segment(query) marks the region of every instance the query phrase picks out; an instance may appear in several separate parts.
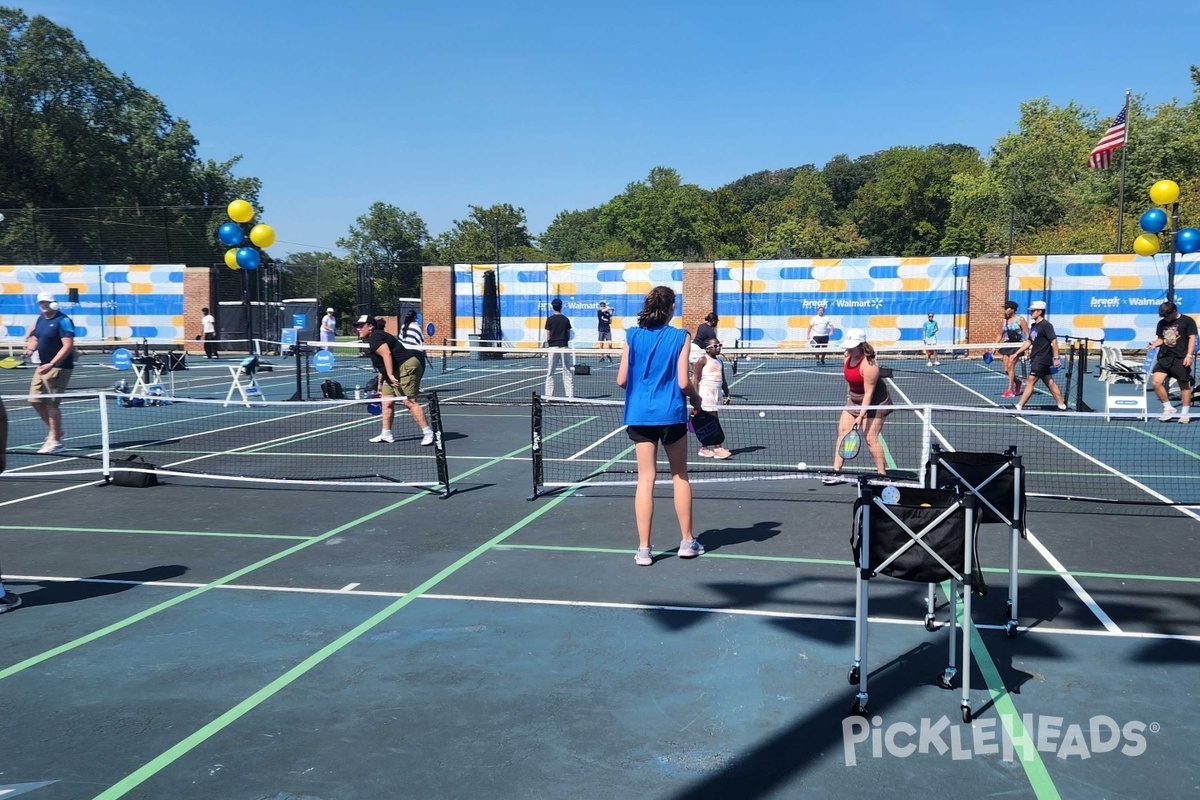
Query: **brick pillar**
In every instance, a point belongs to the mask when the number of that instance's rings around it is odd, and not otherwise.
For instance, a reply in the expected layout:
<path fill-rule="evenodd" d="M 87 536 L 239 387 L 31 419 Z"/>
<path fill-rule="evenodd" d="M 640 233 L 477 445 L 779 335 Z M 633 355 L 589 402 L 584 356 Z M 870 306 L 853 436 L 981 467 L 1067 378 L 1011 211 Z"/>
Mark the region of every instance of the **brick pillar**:
<path fill-rule="evenodd" d="M 212 266 L 186 266 L 184 272 L 184 323 L 183 327 L 185 336 L 184 348 L 190 354 L 203 354 L 203 342 L 195 338 L 202 334 L 201 320 L 203 315 L 201 309 L 207 306 L 215 318 L 219 314 L 215 297 L 210 296 Z"/>
<path fill-rule="evenodd" d="M 455 322 L 454 305 L 454 279 L 453 268 L 448 266 L 425 265 L 422 272 L 421 296 L 422 304 L 421 310 L 423 331 L 427 330 L 428 324 L 433 323 L 436 331 L 432 337 L 426 336 L 426 342 L 430 345 L 440 345 L 444 339 L 453 339 Z"/>
<path fill-rule="evenodd" d="M 976 258 L 971 261 L 969 271 L 967 321 L 967 339 L 970 344 L 995 342 L 999 329 L 999 321 L 1002 316 L 1001 310 L 1007 295 L 1007 261 L 1002 258 Z"/>
<path fill-rule="evenodd" d="M 711 263 L 684 263 L 683 268 L 683 307 L 676 312 L 681 314 L 683 328 L 693 334 L 706 315 L 715 310 L 715 264 Z"/>

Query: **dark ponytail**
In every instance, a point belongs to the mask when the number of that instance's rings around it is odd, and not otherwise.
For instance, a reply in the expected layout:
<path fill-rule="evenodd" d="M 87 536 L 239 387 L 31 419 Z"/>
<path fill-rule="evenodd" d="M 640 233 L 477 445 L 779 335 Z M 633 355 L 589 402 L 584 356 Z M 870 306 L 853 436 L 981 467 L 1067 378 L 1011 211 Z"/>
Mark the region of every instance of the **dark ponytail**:
<path fill-rule="evenodd" d="M 637 313 L 638 326 L 644 328 L 660 327 L 670 322 L 672 315 L 672 310 L 676 296 L 674 291 L 670 287 L 660 285 L 652 289 L 645 297 L 643 308 Z"/>

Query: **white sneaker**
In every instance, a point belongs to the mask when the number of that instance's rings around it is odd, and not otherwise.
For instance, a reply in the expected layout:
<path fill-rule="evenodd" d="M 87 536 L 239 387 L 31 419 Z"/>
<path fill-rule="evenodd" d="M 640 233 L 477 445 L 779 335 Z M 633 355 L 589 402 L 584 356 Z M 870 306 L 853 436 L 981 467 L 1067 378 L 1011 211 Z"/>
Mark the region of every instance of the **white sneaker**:
<path fill-rule="evenodd" d="M 1185 413 L 1180 416 L 1178 420 L 1178 424 L 1189 424 L 1190 420 L 1189 415 Z"/>
<path fill-rule="evenodd" d="M 941 362 L 937 360 L 934 361 L 934 366 L 940 366 L 941 364 Z"/>
<path fill-rule="evenodd" d="M 927 361 L 927 367 L 931 367 L 934 366 L 933 362 L 928 360 Z"/>
<path fill-rule="evenodd" d="M 50 441 L 48 440 L 36 453 L 44 455 L 57 454 L 63 452 L 65 449 L 65 444 L 61 441 Z"/>
<path fill-rule="evenodd" d="M 1174 408 L 1168 405 L 1163 407 L 1162 413 L 1158 420 L 1161 422 L 1169 422 L 1174 414 L 1175 410 Z"/>
<path fill-rule="evenodd" d="M 423 432 L 423 436 L 421 442 L 421 446 L 429 446 L 434 444 L 434 434 L 431 429 Z"/>
<path fill-rule="evenodd" d="M 394 443 L 394 437 L 392 431 L 383 431 L 378 435 L 369 439 L 369 442 L 374 443 Z"/>

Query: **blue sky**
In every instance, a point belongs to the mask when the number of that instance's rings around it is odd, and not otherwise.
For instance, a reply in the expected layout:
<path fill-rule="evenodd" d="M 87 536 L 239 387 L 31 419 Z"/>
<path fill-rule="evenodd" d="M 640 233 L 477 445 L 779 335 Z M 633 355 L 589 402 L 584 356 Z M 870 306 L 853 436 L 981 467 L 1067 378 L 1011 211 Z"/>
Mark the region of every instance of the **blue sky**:
<path fill-rule="evenodd" d="M 1044 95 L 1057 105 L 1075 101 L 1108 117 L 1118 113 L 1127 87 L 1153 104 L 1192 97 L 1188 63 L 1200 63 L 1200 3 L 1167 4 L 1151 14 L 1149 6 L 1105 0 L 1050 2 L 861 1 L 844 3 L 774 2 L 446 2 L 248 0 L 217 5 L 184 0 L 0 0 L 70 28 L 94 56 L 161 98 L 173 116 L 189 120 L 204 158 L 244 157 L 236 172 L 262 178 L 263 217 L 279 234 L 271 253 L 336 249 L 334 242 L 377 200 L 420 214 L 434 236 L 468 214 L 468 206 L 506 202 L 525 209 L 531 233 L 541 233 L 559 211 L 598 206 L 659 165 L 675 168 L 685 181 L 712 189 L 755 171 L 824 162 L 840 152 L 855 157 L 891 146 L 959 142 L 985 150 L 1017 123 L 1020 102 Z"/>

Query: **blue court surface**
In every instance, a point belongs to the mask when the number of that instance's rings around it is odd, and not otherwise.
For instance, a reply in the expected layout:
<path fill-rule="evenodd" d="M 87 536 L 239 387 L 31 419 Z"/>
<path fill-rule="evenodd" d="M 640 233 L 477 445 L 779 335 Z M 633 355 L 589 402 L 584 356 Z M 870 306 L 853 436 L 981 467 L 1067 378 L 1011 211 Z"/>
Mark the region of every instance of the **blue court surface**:
<path fill-rule="evenodd" d="M 788 798 L 935 797 L 1190 798 L 1200 792 L 1195 718 L 1200 711 L 1200 517 L 1196 508 L 1031 499 L 1020 555 L 1018 631 L 1005 635 L 1008 530 L 984 524 L 978 551 L 990 591 L 975 599 L 969 725 L 959 719 L 959 693 L 935 685 L 947 661 L 947 596 L 940 590 L 936 631 L 923 625 L 925 586 L 882 577 L 871 581 L 868 716 L 856 717 L 847 672 L 854 655 L 855 575 L 850 544 L 855 487 L 804 479 L 695 482 L 695 531 L 708 551 L 693 561 L 675 557 L 679 534 L 667 486 L 658 488 L 652 567 L 636 567 L 631 485 L 598 480 L 528 500 L 533 485 L 529 406 L 441 406 L 452 496 L 416 488 L 257 484 L 175 475 L 145 490 L 107 485 L 93 476 L 49 476 L 24 443 L 38 425 L 24 403 L 5 399 L 19 451 L 0 483 L 0 568 L 23 606 L 1 617 L 0 687 L 6 736 L 0 760 L 0 797 L 57 798 Z M 898 411 L 883 430 L 897 456 L 925 443 L 915 431 L 967 429 L 992 442 L 1020 435 L 1033 489 L 1072 479 L 1099 494 L 1140 491 L 1116 472 L 1159 494 L 1184 492 L 1200 471 L 1192 426 L 1133 421 L 1112 426 L 1108 448 L 1055 419 L 923 422 Z M 409 444 L 368 444 L 373 427 L 339 426 L 354 433 L 353 457 L 367 462 L 399 458 Z M 736 460 L 766 459 L 770 449 L 747 434 L 730 445 Z M 113 423 L 126 442 L 155 441 L 114 410 Z M 828 429 L 811 432 L 814 465 L 832 448 Z M 594 420 L 580 426 L 598 441 L 610 431 Z M 693 455 L 698 478 L 717 466 Z M 290 457 L 317 460 L 320 446 Z"/>

